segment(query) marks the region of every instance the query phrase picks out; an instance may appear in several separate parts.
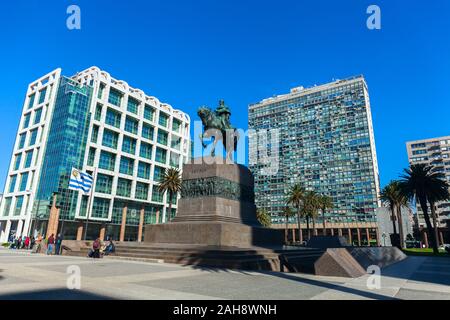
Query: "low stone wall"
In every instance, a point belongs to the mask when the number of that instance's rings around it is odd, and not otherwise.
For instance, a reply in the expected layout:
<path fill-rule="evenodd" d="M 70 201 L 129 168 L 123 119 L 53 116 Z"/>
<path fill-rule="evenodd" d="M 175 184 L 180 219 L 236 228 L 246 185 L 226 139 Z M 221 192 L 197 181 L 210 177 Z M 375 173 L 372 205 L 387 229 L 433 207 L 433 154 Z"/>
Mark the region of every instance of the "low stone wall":
<path fill-rule="evenodd" d="M 370 265 L 375 265 L 383 268 L 403 260 L 407 257 L 402 251 L 395 247 L 350 247 L 346 248 L 329 248 L 314 264 L 315 275 L 332 276 L 349 277 L 353 278 L 363 276 Z"/>

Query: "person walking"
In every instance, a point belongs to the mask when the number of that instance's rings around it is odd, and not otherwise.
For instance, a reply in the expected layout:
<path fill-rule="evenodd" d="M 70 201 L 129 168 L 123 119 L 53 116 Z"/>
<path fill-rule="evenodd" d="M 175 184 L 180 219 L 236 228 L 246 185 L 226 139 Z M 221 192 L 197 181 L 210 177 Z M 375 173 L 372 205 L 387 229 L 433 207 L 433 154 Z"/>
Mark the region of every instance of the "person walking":
<path fill-rule="evenodd" d="M 35 243 L 36 241 L 36 245 L 33 251 L 33 253 L 40 253 L 41 247 L 41 246 L 43 239 L 42 235 L 39 233 L 37 237 Z"/>
<path fill-rule="evenodd" d="M 58 234 L 56 238 L 55 245 L 55 253 L 56 255 L 60 255 L 61 253 L 61 249 L 63 238 L 62 234 Z"/>
<path fill-rule="evenodd" d="M 24 244 L 24 249 L 28 250 L 30 247 L 30 237 L 27 236 L 25 239 Z"/>
<path fill-rule="evenodd" d="M 52 235 L 48 238 L 47 245 L 47 250 L 46 254 L 49 255 L 53 254 L 53 250 L 55 242 L 54 234 L 50 234 Z"/>
<path fill-rule="evenodd" d="M 34 248 L 35 242 L 35 238 L 33 235 L 30 239 L 30 249 L 33 250 Z"/>

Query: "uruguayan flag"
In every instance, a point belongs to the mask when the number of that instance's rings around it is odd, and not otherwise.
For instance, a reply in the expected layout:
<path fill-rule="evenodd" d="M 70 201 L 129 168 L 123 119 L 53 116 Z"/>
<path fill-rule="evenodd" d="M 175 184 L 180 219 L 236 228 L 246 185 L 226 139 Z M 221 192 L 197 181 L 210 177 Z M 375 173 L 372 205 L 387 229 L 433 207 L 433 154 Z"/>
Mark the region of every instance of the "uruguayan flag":
<path fill-rule="evenodd" d="M 90 174 L 84 173 L 74 168 L 72 168 L 71 175 L 69 182 L 69 189 L 74 190 L 80 190 L 87 194 L 89 193 L 92 187 L 93 182 L 93 178 Z"/>

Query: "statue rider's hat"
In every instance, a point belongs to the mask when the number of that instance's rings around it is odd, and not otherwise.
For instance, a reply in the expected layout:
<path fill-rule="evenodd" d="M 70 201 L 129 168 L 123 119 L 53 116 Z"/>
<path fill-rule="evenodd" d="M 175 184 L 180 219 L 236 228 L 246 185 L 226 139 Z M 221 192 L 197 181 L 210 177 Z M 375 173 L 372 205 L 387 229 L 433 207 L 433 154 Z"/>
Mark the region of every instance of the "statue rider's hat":
<path fill-rule="evenodd" d="M 216 108 L 216 113 L 218 114 L 222 114 L 226 113 L 230 115 L 231 115 L 231 112 L 229 108 L 225 104 L 224 100 L 220 100 L 219 103 L 219 105 L 217 109 Z"/>

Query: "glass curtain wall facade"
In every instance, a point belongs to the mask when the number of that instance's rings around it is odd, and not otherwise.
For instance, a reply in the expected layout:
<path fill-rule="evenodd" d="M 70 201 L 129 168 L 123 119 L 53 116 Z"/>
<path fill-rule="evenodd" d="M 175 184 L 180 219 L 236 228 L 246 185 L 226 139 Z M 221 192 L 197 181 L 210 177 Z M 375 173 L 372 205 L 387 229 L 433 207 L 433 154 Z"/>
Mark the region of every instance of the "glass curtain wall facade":
<path fill-rule="evenodd" d="M 249 106 L 249 130 L 254 129 L 257 133 L 263 130 L 278 129 L 279 135 L 279 149 L 277 154 L 269 154 L 272 159 L 267 163 L 258 160 L 261 156 L 257 141 L 250 139 L 250 153 L 257 156 L 257 161 L 250 163 L 250 168 L 255 177 L 255 190 L 257 207 L 266 209 L 272 216 L 273 223 L 280 224 L 285 222 L 282 212 L 286 205 L 286 195 L 291 186 L 299 182 L 307 189 L 333 198 L 334 207 L 327 212 L 327 222 L 340 224 L 366 222 L 376 222 L 375 210 L 379 205 L 379 179 L 368 91 L 364 78 L 359 76 L 307 89 L 301 87 L 292 89 L 290 94 L 270 98 Z M 265 174 L 264 169 L 272 165 L 277 161 L 278 171 L 274 174 Z M 321 223 L 320 216 L 317 222 Z"/>

